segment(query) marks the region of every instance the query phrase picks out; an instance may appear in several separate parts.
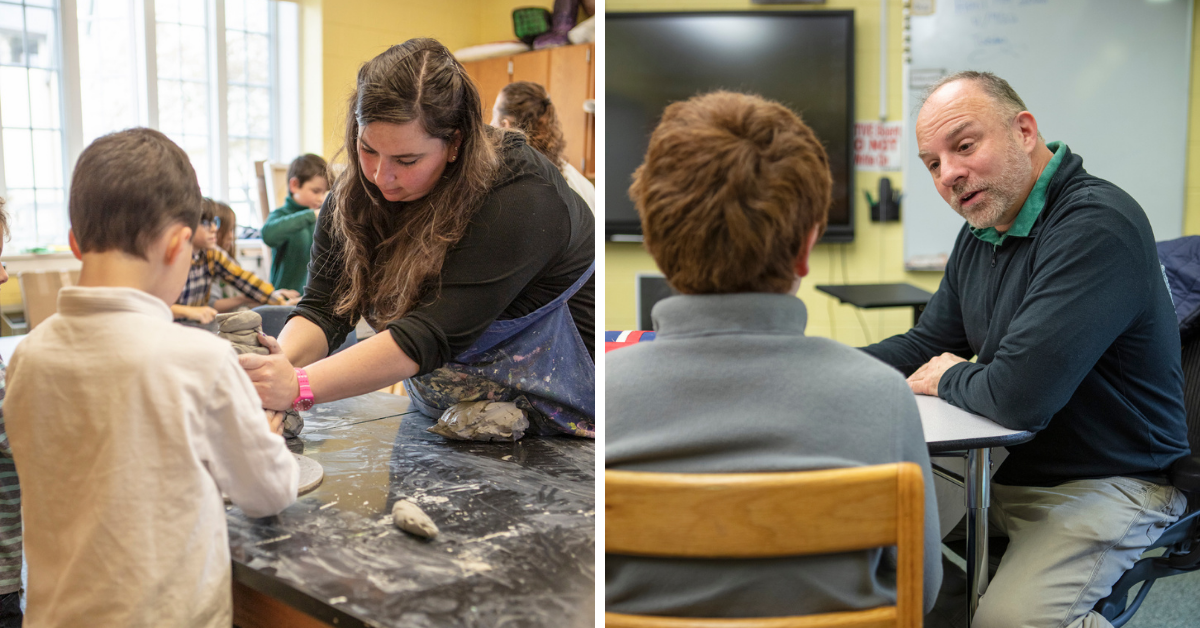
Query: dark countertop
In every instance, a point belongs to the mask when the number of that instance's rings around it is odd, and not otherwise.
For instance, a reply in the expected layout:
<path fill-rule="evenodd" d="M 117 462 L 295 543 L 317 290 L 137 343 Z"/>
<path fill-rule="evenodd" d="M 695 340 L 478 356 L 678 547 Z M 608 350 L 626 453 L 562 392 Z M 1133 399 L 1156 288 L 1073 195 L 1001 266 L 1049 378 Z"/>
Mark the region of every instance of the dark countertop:
<path fill-rule="evenodd" d="M 528 437 L 515 443 L 452 442 L 424 430 L 435 421 L 408 409 L 408 398 L 373 392 L 357 398 L 321 405 L 304 414 L 303 452 L 325 468 L 324 483 L 274 518 L 250 519 L 231 506 L 227 515 L 235 580 L 336 626 L 590 626 L 594 620 L 595 544 L 595 441 L 570 437 Z M 440 528 L 439 538 L 428 542 L 399 530 L 392 522 L 391 506 L 401 496 L 416 501 Z"/>
<path fill-rule="evenodd" d="M 844 303 L 849 303 L 861 308 L 896 307 L 904 307 L 925 306 L 933 294 L 907 283 L 895 283 L 893 284 L 857 284 L 835 285 L 818 285 L 814 288 L 837 298 Z"/>

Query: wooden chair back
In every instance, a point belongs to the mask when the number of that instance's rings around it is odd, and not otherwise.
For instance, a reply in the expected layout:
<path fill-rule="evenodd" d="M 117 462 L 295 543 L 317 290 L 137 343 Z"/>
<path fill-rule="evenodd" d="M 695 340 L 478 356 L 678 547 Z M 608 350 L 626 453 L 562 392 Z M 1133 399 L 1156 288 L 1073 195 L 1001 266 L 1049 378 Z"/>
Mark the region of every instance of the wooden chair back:
<path fill-rule="evenodd" d="M 289 192 L 287 174 L 288 164 L 263 161 L 255 161 L 255 171 L 258 185 L 261 215 L 264 223 L 271 211 L 282 206 L 285 198 Z"/>
<path fill-rule="evenodd" d="M 18 274 L 18 281 L 25 313 L 27 328 L 30 332 L 39 324 L 57 311 L 57 294 L 62 287 L 76 285 L 79 279 L 80 271 L 76 269 L 70 270 L 55 270 L 23 271 Z"/>
<path fill-rule="evenodd" d="M 283 205 L 284 200 L 289 192 L 287 175 L 288 165 L 261 160 L 254 162 L 256 175 L 262 224 L 265 225 L 270 212 Z M 263 242 L 262 251 L 264 268 L 269 270 L 272 265 L 272 250 Z"/>
<path fill-rule="evenodd" d="M 606 613 L 605 625 L 611 628 L 768 628 L 885 627 L 919 628 L 922 622 L 924 485 L 920 466 L 907 462 L 844 469 L 790 472 L 711 474 L 650 473 L 609 470 L 605 472 L 605 553 L 652 557 L 747 559 L 844 552 L 890 546 L 898 547 L 897 605 L 867 610 L 789 617 L 730 619 L 673 618 Z"/>

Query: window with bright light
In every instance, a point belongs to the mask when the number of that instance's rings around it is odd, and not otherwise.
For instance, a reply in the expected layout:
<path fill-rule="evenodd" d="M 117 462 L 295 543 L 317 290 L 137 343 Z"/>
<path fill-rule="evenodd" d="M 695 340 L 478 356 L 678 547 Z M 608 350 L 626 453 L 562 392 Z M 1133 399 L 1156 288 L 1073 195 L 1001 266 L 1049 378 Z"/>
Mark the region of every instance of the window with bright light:
<path fill-rule="evenodd" d="M 39 247 L 66 241 L 67 227 L 63 173 L 63 153 L 64 149 L 58 7 L 54 0 L 19 2 L 0 0 L 0 142 L 3 148 L 0 154 L 3 171 L 2 191 L 10 218 L 12 249 Z"/>
<path fill-rule="evenodd" d="M 118 130 L 139 126 L 141 117 L 140 94 L 144 91 L 139 87 L 138 62 L 139 53 L 135 23 L 135 7 L 132 0 L 88 0 L 77 2 L 78 37 L 80 73 L 82 136 L 81 146 L 85 146 L 102 135 Z"/>
<path fill-rule="evenodd" d="M 209 0 L 155 0 L 158 105 L 159 129 L 183 148 L 188 155 L 196 172 L 203 193 L 207 196 L 214 196 L 217 185 L 212 179 L 212 169 L 211 130 L 212 124 L 209 100 L 212 89 L 208 40 L 209 34 Z"/>
<path fill-rule="evenodd" d="M 188 153 L 205 195 L 231 203 L 243 225 L 260 226 L 262 217 L 253 161 L 289 161 L 298 151 L 299 120 L 298 9 L 293 3 L 265 0 L 0 0 L 0 197 L 5 198 L 11 233 L 6 255 L 66 244 L 69 225 L 66 202 L 72 168 L 79 152 L 100 135 L 136 126 L 148 126 L 163 131 Z"/>
<path fill-rule="evenodd" d="M 278 134 L 272 129 L 279 116 L 271 114 L 277 109 L 278 89 L 274 89 L 275 59 L 272 53 L 272 17 L 268 0 L 226 0 L 226 57 L 229 149 L 228 158 L 229 202 L 242 223 L 250 222 L 259 205 L 256 175 L 253 162 L 273 154 L 272 143 Z"/>

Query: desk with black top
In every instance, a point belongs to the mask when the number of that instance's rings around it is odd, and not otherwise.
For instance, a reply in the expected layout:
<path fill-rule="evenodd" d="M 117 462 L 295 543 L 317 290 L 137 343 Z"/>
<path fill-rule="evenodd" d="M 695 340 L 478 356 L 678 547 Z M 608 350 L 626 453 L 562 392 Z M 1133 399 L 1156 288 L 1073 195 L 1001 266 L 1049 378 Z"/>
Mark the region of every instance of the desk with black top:
<path fill-rule="evenodd" d="M 235 623 L 242 628 L 261 626 L 589 626 L 594 619 L 595 547 L 595 441 L 570 437 L 529 437 L 509 443 L 454 442 L 424 431 L 434 421 L 410 409 L 407 397 L 373 393 L 318 406 L 305 413 L 304 454 L 323 464 L 324 483 L 274 518 L 249 519 L 233 506 L 227 516 L 233 564 Z M 399 497 L 416 501 L 441 529 L 434 541 L 425 541 L 401 531 L 392 522 L 391 507 Z"/>
<path fill-rule="evenodd" d="M 1034 433 L 1007 429 L 984 417 L 962 410 L 937 397 L 917 395 L 916 399 L 926 441 L 931 457 L 958 457 L 967 459 L 964 477 L 934 466 L 935 474 L 963 488 L 965 492 L 967 519 L 966 534 L 967 608 L 967 623 L 969 627 L 980 597 L 986 590 L 988 582 L 988 510 L 990 499 L 991 448 L 1015 445 L 1033 440 Z M 927 491 L 935 488 L 926 486 Z"/>
<path fill-rule="evenodd" d="M 863 309 L 890 307 L 913 307 L 913 321 L 914 327 L 933 294 L 907 283 L 897 284 L 857 284 L 835 285 L 816 285 L 816 289 L 837 298 L 843 303 L 847 303 Z"/>

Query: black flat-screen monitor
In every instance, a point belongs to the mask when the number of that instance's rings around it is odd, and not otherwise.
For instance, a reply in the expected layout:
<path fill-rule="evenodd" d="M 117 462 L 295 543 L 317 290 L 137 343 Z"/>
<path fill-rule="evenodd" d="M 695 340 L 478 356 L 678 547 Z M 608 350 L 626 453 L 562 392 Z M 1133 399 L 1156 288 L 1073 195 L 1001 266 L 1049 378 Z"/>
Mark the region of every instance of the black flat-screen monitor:
<path fill-rule="evenodd" d="M 796 111 L 826 146 L 834 182 L 828 227 L 823 242 L 845 242 L 853 240 L 853 168 L 854 62 L 853 11 L 758 11 L 750 12 L 658 13 L 605 13 L 606 86 L 605 91 L 605 227 L 607 240 L 641 240 L 640 222 L 628 193 L 632 173 L 643 160 L 650 134 L 667 104 L 718 89 L 755 93 L 780 102 Z"/>

